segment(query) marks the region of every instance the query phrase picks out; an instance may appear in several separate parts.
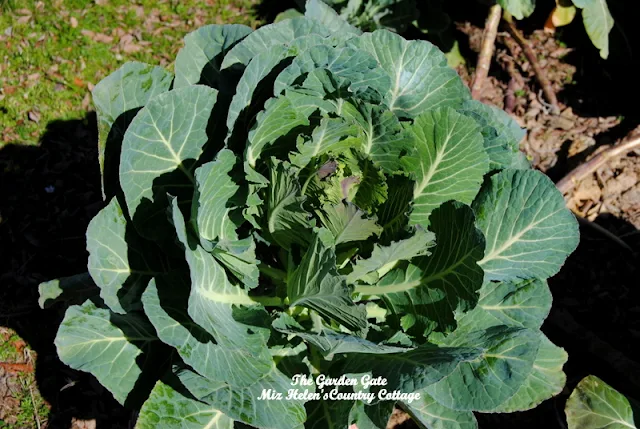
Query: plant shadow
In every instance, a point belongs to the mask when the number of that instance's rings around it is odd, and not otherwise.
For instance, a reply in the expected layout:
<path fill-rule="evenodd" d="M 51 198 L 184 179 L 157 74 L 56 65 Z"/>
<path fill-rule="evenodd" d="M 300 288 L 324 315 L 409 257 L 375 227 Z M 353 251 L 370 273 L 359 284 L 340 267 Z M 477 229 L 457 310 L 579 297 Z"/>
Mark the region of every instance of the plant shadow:
<path fill-rule="evenodd" d="M 38 146 L 8 145 L 0 150 L 0 263 L 2 267 L 0 281 L 0 325 L 15 330 L 37 354 L 36 369 L 36 381 L 41 395 L 51 406 L 48 428 L 70 428 L 72 418 L 83 420 L 95 419 L 97 428 L 125 428 L 133 426 L 134 414 L 117 403 L 109 393 L 90 374 L 70 369 L 59 360 L 53 341 L 65 309 L 60 303 L 43 310 L 38 307 L 38 283 L 87 271 L 87 258 L 85 234 L 88 223 L 103 206 L 97 155 L 97 129 L 95 112 L 79 120 L 55 121 L 48 124 Z"/>

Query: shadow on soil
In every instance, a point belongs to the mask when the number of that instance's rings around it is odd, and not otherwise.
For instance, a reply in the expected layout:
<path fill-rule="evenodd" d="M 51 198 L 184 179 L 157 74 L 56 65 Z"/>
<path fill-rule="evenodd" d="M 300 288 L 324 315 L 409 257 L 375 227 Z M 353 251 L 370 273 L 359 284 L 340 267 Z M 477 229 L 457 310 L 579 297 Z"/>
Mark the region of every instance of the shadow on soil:
<path fill-rule="evenodd" d="M 70 369 L 58 359 L 53 341 L 65 309 L 58 306 L 45 310 L 38 308 L 38 283 L 56 278 L 86 272 L 88 255 L 85 249 L 85 231 L 90 220 L 102 207 L 102 203 L 96 146 L 97 130 L 95 114 L 90 114 L 84 120 L 56 121 L 49 124 L 37 147 L 33 146 L 10 145 L 0 150 L 0 263 L 2 267 L 0 281 L 0 324 L 16 331 L 37 354 L 36 379 L 42 396 L 51 406 L 48 429 L 70 428 L 72 417 L 84 420 L 96 419 L 98 429 L 127 428 L 132 418 L 131 412 L 121 407 L 91 375 Z"/>

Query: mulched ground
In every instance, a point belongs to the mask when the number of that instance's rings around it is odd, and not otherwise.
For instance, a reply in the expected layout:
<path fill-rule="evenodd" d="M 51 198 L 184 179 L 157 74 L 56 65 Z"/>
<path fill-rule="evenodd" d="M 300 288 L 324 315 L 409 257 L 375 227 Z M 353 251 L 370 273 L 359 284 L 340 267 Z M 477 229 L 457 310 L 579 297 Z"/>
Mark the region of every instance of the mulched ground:
<path fill-rule="evenodd" d="M 61 314 L 57 309 L 42 311 L 36 308 L 37 284 L 42 281 L 86 270 L 85 232 L 88 222 L 102 206 L 95 148 L 96 135 L 94 114 L 84 120 L 50 123 L 39 147 L 8 147 L 0 151 L 0 216 L 0 261 L 2 265 L 0 281 L 0 324 L 15 330 L 37 353 L 36 377 L 41 394 L 51 406 L 50 427 L 69 428 L 73 419 L 75 428 L 87 427 L 110 428 L 127 427 L 135 416 L 117 405 L 89 375 L 67 369 L 56 357 L 52 342 Z M 562 394 L 531 411 L 509 415 L 478 415 L 483 428 L 564 428 L 563 407 L 568 395 L 582 377 L 593 373 L 623 392 L 640 398 L 639 372 L 635 376 L 631 371 L 640 367 L 640 361 L 635 346 L 640 338 L 640 290 L 638 284 L 640 261 L 640 153 L 631 153 L 611 162 L 577 185 L 567 204 L 579 214 L 610 231 L 627 245 L 622 245 L 588 224 L 581 225 L 581 243 L 559 274 L 549 281 L 554 297 L 554 309 L 543 329 L 551 339 L 569 352 L 570 360 L 566 367 L 569 383 Z M 561 115 L 553 115 L 542 98 L 530 68 L 505 34 L 500 33 L 492 73 L 483 94 L 485 100 L 503 108 L 507 92 L 517 89 L 513 115 L 529 132 L 521 146 L 538 168 L 557 181 L 574 167 L 628 134 L 640 121 L 632 106 L 635 87 L 628 90 L 630 100 L 615 101 L 610 94 L 620 92 L 625 70 L 616 75 L 594 56 L 588 43 L 567 30 L 566 39 L 578 38 L 581 43 L 567 43 L 579 49 L 571 51 L 543 30 L 529 31 L 523 27 L 563 104 Z M 479 44 L 482 22 L 475 19 L 458 26 L 458 32 L 467 36 L 469 45 L 463 47 L 470 64 L 475 63 L 473 55 Z M 464 67 L 459 72 L 467 81 L 472 72 Z M 414 427 L 407 422 L 398 427 Z"/>

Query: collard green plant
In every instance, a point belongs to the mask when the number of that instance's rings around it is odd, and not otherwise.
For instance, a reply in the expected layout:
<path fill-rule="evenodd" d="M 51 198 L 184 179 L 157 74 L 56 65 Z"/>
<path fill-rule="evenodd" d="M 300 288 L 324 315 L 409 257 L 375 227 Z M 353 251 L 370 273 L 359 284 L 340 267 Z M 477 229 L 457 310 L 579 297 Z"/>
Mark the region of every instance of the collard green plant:
<path fill-rule="evenodd" d="M 568 400 L 565 409 L 569 429 L 635 429 L 640 427 L 640 404 L 626 397 L 617 391 L 597 377 L 591 375 L 584 378 L 577 386 Z"/>
<path fill-rule="evenodd" d="M 524 132 L 501 110 L 476 102 L 437 48 L 425 41 L 408 41 L 386 29 L 364 34 L 341 19 L 321 2 L 310 0 L 305 15 L 253 30 L 240 25 L 207 25 L 188 35 L 175 63 L 175 75 L 159 67 L 130 62 L 95 86 L 93 95 L 99 119 L 101 164 L 106 205 L 88 225 L 88 272 L 100 293 L 68 308 L 55 342 L 61 360 L 72 367 L 92 373 L 121 403 L 140 410 L 137 428 L 228 428 L 242 424 L 257 428 L 346 427 L 384 428 L 395 404 L 403 407 L 428 428 L 455 420 L 465 427 L 476 427 L 473 412 L 507 412 L 528 409 L 561 391 L 565 353 L 539 331 L 552 303 L 546 279 L 555 274 L 578 243 L 577 223 L 550 179 L 531 168 L 517 146 Z M 297 374 L 312 377 L 382 377 L 387 385 L 323 387 L 316 383 L 292 386 Z M 86 298 L 86 275 L 42 285 L 42 305 L 79 287 Z M 286 398 L 297 387 L 299 395 Z"/>

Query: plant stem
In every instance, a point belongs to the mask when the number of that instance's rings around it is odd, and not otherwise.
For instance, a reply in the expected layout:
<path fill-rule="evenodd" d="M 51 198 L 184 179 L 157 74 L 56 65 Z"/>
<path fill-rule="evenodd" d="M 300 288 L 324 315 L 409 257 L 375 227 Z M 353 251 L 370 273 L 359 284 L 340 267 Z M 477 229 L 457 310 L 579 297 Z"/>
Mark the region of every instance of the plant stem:
<path fill-rule="evenodd" d="M 552 88 L 550 83 L 539 64 L 535 54 L 530 46 L 528 42 L 516 27 L 512 19 L 505 19 L 505 24 L 509 33 L 516 41 L 523 51 L 525 56 L 533 68 L 535 75 L 542 89 L 547 100 L 551 105 L 554 114 L 559 114 L 560 111 L 556 95 Z"/>
<path fill-rule="evenodd" d="M 490 8 L 489 15 L 486 22 L 481 51 L 479 55 L 474 80 L 471 88 L 472 98 L 478 99 L 482 91 L 483 85 L 488 75 L 495 47 L 495 43 L 497 31 L 502 14 L 502 9 L 500 5 L 496 4 Z"/>

